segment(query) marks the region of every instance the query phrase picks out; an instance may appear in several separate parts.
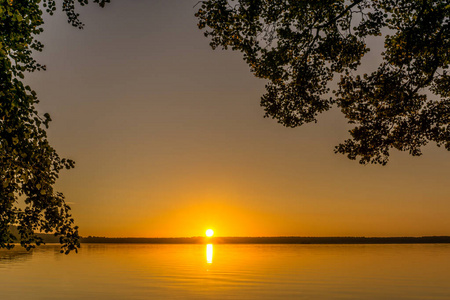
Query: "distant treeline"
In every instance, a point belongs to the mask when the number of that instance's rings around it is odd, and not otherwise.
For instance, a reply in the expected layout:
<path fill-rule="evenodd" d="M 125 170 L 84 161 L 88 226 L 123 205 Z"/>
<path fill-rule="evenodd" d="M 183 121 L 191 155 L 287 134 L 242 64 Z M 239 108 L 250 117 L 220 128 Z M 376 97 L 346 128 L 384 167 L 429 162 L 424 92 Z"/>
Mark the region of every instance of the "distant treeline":
<path fill-rule="evenodd" d="M 434 236 L 412 237 L 301 237 L 291 236 L 269 237 L 213 237 L 209 238 L 205 237 L 192 237 L 170 238 L 135 238 L 131 237 L 125 238 L 114 238 L 91 236 L 81 238 L 81 243 L 127 243 L 134 244 L 138 243 L 143 244 L 205 244 L 209 243 L 216 244 L 405 244 L 444 243 L 450 243 L 450 236 Z M 59 243 L 59 238 L 51 234 L 45 234 L 41 233 L 37 235 L 44 239 L 44 243 Z M 19 236 L 17 228 L 11 226 L 11 230 L 14 235 Z"/>
<path fill-rule="evenodd" d="M 53 234 L 37 233 L 36 235 L 41 238 L 42 238 L 45 243 L 59 243 L 59 237 L 54 236 Z M 20 242 L 20 236 L 18 228 L 16 226 L 10 225 L 9 227 L 11 234 L 13 234 L 16 238 L 16 242 Z"/>
<path fill-rule="evenodd" d="M 179 238 L 113 238 L 89 236 L 81 239 L 81 243 L 135 243 L 158 244 L 203 244 L 207 243 L 218 244 L 387 244 L 442 243 L 450 243 L 450 236 L 435 236 L 413 237 L 290 237 L 215 237 L 209 238 L 201 237 Z"/>

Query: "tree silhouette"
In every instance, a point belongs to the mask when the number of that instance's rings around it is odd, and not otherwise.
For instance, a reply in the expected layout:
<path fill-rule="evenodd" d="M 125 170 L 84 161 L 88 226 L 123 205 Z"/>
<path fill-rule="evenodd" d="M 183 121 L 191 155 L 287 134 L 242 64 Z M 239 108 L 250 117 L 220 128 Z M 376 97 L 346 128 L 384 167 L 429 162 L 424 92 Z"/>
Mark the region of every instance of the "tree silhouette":
<path fill-rule="evenodd" d="M 413 156 L 421 155 L 421 147 L 431 141 L 450 150 L 450 75 L 448 71 L 450 60 L 450 2 L 426 0 L 361 0 L 355 1 L 333 0 L 296 1 L 290 0 L 209 0 L 200 2 L 201 6 L 196 15 L 199 21 L 198 26 L 211 41 L 210 45 L 214 49 L 218 47 L 241 51 L 253 74 L 269 81 L 261 101 L 266 116 L 276 119 L 286 127 L 295 127 L 310 122 L 315 122 L 318 114 L 336 105 L 354 127 L 350 132 L 351 137 L 336 147 L 334 152 L 345 154 L 351 159 L 358 159 L 361 164 L 374 163 L 387 164 L 391 148 L 409 152 Z M 381 54 L 381 63 L 376 70 L 368 74 L 360 74 L 361 59 L 370 50 L 366 43 L 369 38 L 384 43 L 384 50 Z M 330 85 L 337 82 L 336 90 L 331 91 Z"/>
<path fill-rule="evenodd" d="M 36 93 L 28 86 L 23 83 L 26 72 L 45 70 L 45 66 L 38 63 L 32 56 L 32 51 L 42 51 L 43 45 L 34 38 L 43 31 L 41 27 L 43 23 L 41 5 L 50 15 L 57 9 L 55 0 L 10 0 L 0 0 L 0 179 L 0 248 L 12 248 L 14 242 L 20 241 L 21 245 L 28 250 L 42 243 L 42 238 L 37 236 L 36 232 L 54 233 L 59 239 L 62 245 L 62 252 L 68 253 L 79 248 L 78 227 L 74 225 L 74 221 L 70 214 L 70 208 L 65 202 L 63 194 L 55 191 L 53 187 L 61 169 L 74 167 L 74 163 L 71 159 L 60 158 L 47 139 L 46 130 L 51 120 L 49 114 L 39 115 L 34 106 L 39 102 Z M 75 10 L 75 0 L 61 0 L 62 9 L 66 14 L 71 25 L 80 28 L 84 27 Z M 102 7 L 110 0 L 92 0 Z M 81 5 L 88 4 L 88 0 L 76 0 Z M 19 202 L 24 203 L 20 207 Z"/>

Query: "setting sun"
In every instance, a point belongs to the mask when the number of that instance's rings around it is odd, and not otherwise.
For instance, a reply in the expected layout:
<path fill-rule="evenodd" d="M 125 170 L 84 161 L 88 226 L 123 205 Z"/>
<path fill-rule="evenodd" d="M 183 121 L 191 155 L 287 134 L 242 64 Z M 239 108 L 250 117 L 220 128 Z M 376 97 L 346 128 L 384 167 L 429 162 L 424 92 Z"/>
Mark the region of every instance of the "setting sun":
<path fill-rule="evenodd" d="M 215 232 L 211 229 L 207 229 L 209 230 L 206 230 L 206 236 L 208 237 L 212 237 L 214 233 Z"/>

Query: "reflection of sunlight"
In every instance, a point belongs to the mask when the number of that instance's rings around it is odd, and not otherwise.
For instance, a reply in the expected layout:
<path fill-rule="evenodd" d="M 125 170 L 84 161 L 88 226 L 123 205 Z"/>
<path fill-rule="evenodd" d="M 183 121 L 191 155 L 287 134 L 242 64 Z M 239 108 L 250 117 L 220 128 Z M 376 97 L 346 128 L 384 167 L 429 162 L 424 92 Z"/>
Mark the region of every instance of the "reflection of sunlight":
<path fill-rule="evenodd" d="M 213 255 L 213 245 L 211 244 L 207 244 L 206 247 L 206 253 L 207 263 L 212 263 Z"/>

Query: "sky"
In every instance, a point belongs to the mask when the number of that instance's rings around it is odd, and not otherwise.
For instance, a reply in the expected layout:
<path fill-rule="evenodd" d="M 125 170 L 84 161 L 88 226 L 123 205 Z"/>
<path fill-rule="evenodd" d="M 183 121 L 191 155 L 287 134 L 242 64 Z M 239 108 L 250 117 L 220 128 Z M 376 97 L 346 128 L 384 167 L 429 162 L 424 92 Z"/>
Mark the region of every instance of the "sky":
<path fill-rule="evenodd" d="M 45 45 L 44 52 L 35 55 L 39 62 L 47 66 L 47 71 L 28 74 L 27 83 L 38 92 L 40 113 L 49 112 L 53 120 L 48 131 L 50 142 L 61 156 L 76 160 L 76 169 L 61 172 L 56 188 L 65 195 L 82 236 L 135 237 L 184 237 L 204 235 L 205 229 L 212 228 L 217 236 L 401 236 L 450 235 L 450 161 L 448 151 L 431 143 L 423 149 L 424 156 L 412 157 L 407 153 L 392 150 L 388 166 L 371 165 L 363 166 L 333 151 L 334 147 L 349 137 L 346 121 L 337 109 L 322 114 L 317 124 L 309 124 L 296 128 L 285 128 L 274 120 L 266 118 L 259 104 L 266 81 L 253 77 L 239 52 L 211 50 L 208 40 L 197 27 L 195 0 L 150 0 L 113 1 L 103 9 L 91 4 L 78 10 L 86 26 L 84 30 L 72 29 L 61 12 L 45 17 L 44 33 L 38 37 Z M 365 60 L 370 64 L 377 60 L 375 54 Z"/>

